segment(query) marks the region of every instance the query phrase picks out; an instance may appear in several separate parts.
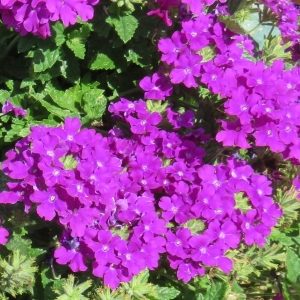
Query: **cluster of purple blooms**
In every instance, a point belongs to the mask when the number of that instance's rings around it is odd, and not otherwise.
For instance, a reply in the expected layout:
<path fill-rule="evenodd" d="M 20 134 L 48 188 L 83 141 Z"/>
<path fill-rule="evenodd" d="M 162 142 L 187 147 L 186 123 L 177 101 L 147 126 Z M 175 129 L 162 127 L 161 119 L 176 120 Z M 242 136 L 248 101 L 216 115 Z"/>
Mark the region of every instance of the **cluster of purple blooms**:
<path fill-rule="evenodd" d="M 217 267 L 228 274 L 234 265 L 226 255 L 226 251 L 237 248 L 240 244 L 263 246 L 273 227 L 283 212 L 271 197 L 272 192 L 271 183 L 266 176 L 255 174 L 251 167 L 233 158 L 229 158 L 226 164 L 208 165 L 201 162 L 205 154 L 203 146 L 209 139 L 202 129 L 194 129 L 194 115 L 190 110 L 180 114 L 168 107 L 164 123 L 160 113 L 148 109 L 145 100 L 131 101 L 122 99 L 108 108 L 122 126 L 112 128 L 106 138 L 92 129 L 81 129 L 79 118 L 67 118 L 63 125 L 55 128 L 42 126 L 32 127 L 30 135 L 17 142 L 15 148 L 7 152 L 2 171 L 14 181 L 7 183 L 9 190 L 0 193 L 0 203 L 24 203 L 26 212 L 36 209 L 38 215 L 48 221 L 55 220 L 63 229 L 59 247 L 53 252 L 58 264 L 67 264 L 74 272 L 87 270 L 91 261 L 93 275 L 104 279 L 104 284 L 114 289 L 122 282 L 127 282 L 145 268 L 152 270 L 158 268 L 160 256 L 164 254 L 173 269 L 177 270 L 177 277 L 185 282 L 198 275 L 204 275 L 206 267 Z M 8 231 L 1 228 L 0 242 L 4 242 Z M 167 120 L 169 124 L 165 128 L 174 127 L 169 131 L 163 129 Z"/>
<path fill-rule="evenodd" d="M 157 72 L 151 77 L 145 77 L 139 85 L 146 91 L 145 98 L 157 100 L 164 100 L 172 91 L 172 84 L 183 84 L 189 88 L 196 88 L 201 84 L 206 85 L 213 93 L 218 94 L 225 99 L 224 110 L 228 117 L 224 120 L 219 120 L 221 129 L 216 136 L 217 141 L 221 142 L 224 146 L 235 146 L 245 149 L 255 146 L 269 147 L 272 152 L 280 152 L 284 159 L 300 160 L 300 105 L 299 101 L 300 91 L 300 69 L 296 66 L 292 69 L 286 71 L 283 60 L 274 61 L 271 66 L 266 66 L 262 61 L 254 62 L 247 57 L 254 55 L 252 51 L 254 47 L 252 41 L 245 36 L 236 34 L 227 29 L 223 23 L 217 21 L 217 9 L 214 14 L 206 14 L 202 5 L 195 8 L 191 5 L 185 8 L 193 13 L 189 15 L 184 14 L 185 18 L 181 23 L 182 29 L 174 32 L 170 38 L 160 38 L 158 48 L 162 54 L 161 59 L 168 70 Z M 213 58 L 208 60 L 205 56 L 207 49 L 214 53 Z"/>
<path fill-rule="evenodd" d="M 294 3 L 290 0 L 263 0 L 263 3 L 269 7 L 272 11 L 278 18 L 278 27 L 280 30 L 283 37 L 293 42 L 292 44 L 299 43 L 300 34 L 298 25 L 299 11 Z"/>
<path fill-rule="evenodd" d="M 78 17 L 80 17 L 82 21 L 87 21 L 93 18 L 94 14 L 93 6 L 97 4 L 100 0 L 0 0 L 0 14 L 4 23 L 6 24 L 8 28 L 13 28 L 22 35 L 29 33 L 40 36 L 44 38 L 51 35 L 50 26 L 50 22 L 61 20 L 65 27 L 76 23 Z"/>

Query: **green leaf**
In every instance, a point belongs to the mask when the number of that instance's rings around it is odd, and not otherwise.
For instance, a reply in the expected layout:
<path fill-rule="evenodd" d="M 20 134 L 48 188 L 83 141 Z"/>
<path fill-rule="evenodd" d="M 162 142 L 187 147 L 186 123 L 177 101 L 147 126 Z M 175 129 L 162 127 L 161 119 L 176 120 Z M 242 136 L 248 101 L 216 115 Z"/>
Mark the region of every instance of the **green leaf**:
<path fill-rule="evenodd" d="M 60 68 L 61 75 L 69 81 L 73 83 L 79 83 L 80 81 L 80 73 L 79 62 L 78 60 L 69 49 L 65 48 L 67 49 L 62 49 L 63 55 Z"/>
<path fill-rule="evenodd" d="M 59 90 L 54 87 L 50 84 L 50 83 L 46 85 L 45 90 L 45 91 L 51 98 L 59 107 L 67 109 L 71 111 L 76 112 L 79 110 L 75 107 L 76 103 L 80 104 L 81 101 L 82 93 L 80 88 L 81 87 L 77 85 L 64 91 Z"/>
<path fill-rule="evenodd" d="M 11 235 L 9 241 L 6 245 L 5 243 L 5 247 L 9 250 L 13 251 L 15 250 L 19 250 L 21 255 L 28 255 L 28 249 L 30 249 L 31 245 L 31 240 L 25 239 L 23 235 L 24 235 L 24 232 L 19 233 L 13 232 L 12 237 Z"/>
<path fill-rule="evenodd" d="M 52 26 L 52 30 L 53 28 L 54 33 L 53 35 L 56 46 L 60 46 L 64 43 L 66 38 L 64 33 L 65 27 L 61 22 L 57 21 Z"/>
<path fill-rule="evenodd" d="M 300 274 L 300 261 L 299 257 L 294 251 L 289 248 L 287 250 L 286 266 L 287 268 L 287 278 L 292 282 L 297 282 L 297 280 Z"/>
<path fill-rule="evenodd" d="M 61 53 L 60 48 L 57 47 L 53 47 L 53 45 L 49 45 L 49 43 L 46 43 L 42 45 L 44 46 L 34 51 L 33 64 L 34 73 L 35 72 L 42 72 L 46 70 L 51 68 L 59 59 L 61 55 Z"/>
<path fill-rule="evenodd" d="M 21 83 L 20 88 L 23 88 L 32 86 L 36 85 L 36 82 L 32 80 L 33 79 L 26 77 L 28 78 L 24 78 Z"/>
<path fill-rule="evenodd" d="M 115 64 L 114 62 L 107 54 L 103 53 L 97 53 L 92 59 L 89 65 L 89 68 L 92 70 L 98 70 L 102 69 L 106 70 L 113 69 L 115 68 Z"/>
<path fill-rule="evenodd" d="M 74 31 L 67 35 L 68 39 L 66 43 L 67 45 L 74 54 L 77 57 L 84 60 L 86 48 L 85 47 L 87 38 L 89 37 L 90 33 L 90 27 L 86 24 L 82 26 L 81 25 L 80 29 Z"/>
<path fill-rule="evenodd" d="M 98 89 L 93 89 L 83 94 L 84 108 L 85 111 L 91 120 L 92 118 L 93 120 L 101 118 L 106 109 L 107 101 L 104 95 L 103 96 L 104 90 Z"/>
<path fill-rule="evenodd" d="M 284 297 L 285 300 L 292 300 L 290 292 L 290 288 L 289 288 L 287 283 L 285 279 L 284 281 L 284 278 L 280 278 L 280 282 L 282 287 L 282 293 Z"/>
<path fill-rule="evenodd" d="M 216 299 L 220 300 L 224 299 L 227 289 L 227 283 L 221 282 L 215 282 L 217 283 L 213 283 L 208 289 L 204 297 L 204 300 L 216 300 Z"/>
<path fill-rule="evenodd" d="M 134 16 L 130 15 L 127 15 L 123 16 L 118 16 L 118 18 L 108 18 L 107 21 L 110 25 L 110 22 L 114 27 L 117 33 L 123 42 L 126 43 L 132 38 L 138 26 L 138 21 Z"/>
<path fill-rule="evenodd" d="M 273 228 L 272 233 L 269 237 L 270 240 L 278 242 L 283 245 L 286 246 L 290 246 L 294 244 L 294 243 L 291 237 L 287 236 L 284 232 L 282 232 L 277 228 Z"/>
<path fill-rule="evenodd" d="M 19 39 L 18 44 L 18 51 L 19 53 L 23 53 L 29 51 L 38 41 L 38 37 L 37 37 L 33 35 L 27 35 Z"/>
<path fill-rule="evenodd" d="M 158 294 L 158 298 L 156 299 L 163 300 L 168 300 L 175 299 L 180 293 L 181 292 L 172 287 L 163 287 L 155 286 L 155 290 L 156 289 Z"/>
<path fill-rule="evenodd" d="M 45 95 L 36 93 L 32 95 L 33 98 L 40 102 L 41 105 L 46 108 L 48 112 L 58 117 L 63 120 L 67 117 L 71 115 L 71 111 L 66 109 L 63 109 L 55 105 L 51 104 L 47 101 L 44 100 L 44 96 Z"/>

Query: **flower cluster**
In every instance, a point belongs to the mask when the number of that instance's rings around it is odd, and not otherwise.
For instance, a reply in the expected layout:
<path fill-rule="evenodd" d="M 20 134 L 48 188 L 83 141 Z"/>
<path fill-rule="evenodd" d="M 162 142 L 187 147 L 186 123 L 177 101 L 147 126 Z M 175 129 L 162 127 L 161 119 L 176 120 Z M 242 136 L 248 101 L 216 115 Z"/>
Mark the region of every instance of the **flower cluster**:
<path fill-rule="evenodd" d="M 79 15 L 82 21 L 87 21 L 93 18 L 94 12 L 93 6 L 97 4 L 100 0 L 26 0 L 28 1 L 20 0 L 0 0 L 0 12 L 3 21 L 7 26 L 9 28 L 13 28 L 22 35 L 29 33 L 40 36 L 44 38 L 51 35 L 50 28 L 50 21 L 54 21 L 61 20 L 65 26 L 67 26 L 75 24 Z"/>
<path fill-rule="evenodd" d="M 161 38 L 158 44 L 158 48 L 162 54 L 161 61 L 168 65 L 169 75 L 169 83 L 176 84 L 183 84 L 189 88 L 196 88 L 201 84 L 206 85 L 213 93 L 218 94 L 225 99 L 224 110 L 229 117 L 225 120 L 219 120 L 221 129 L 216 137 L 217 141 L 222 142 L 224 146 L 235 146 L 245 149 L 255 146 L 269 147 L 272 152 L 280 152 L 285 159 L 300 159 L 300 153 L 299 149 L 300 141 L 299 135 L 300 129 L 300 104 L 298 100 L 300 95 L 300 70 L 298 66 L 286 71 L 282 60 L 274 61 L 271 66 L 266 66 L 262 61 L 256 62 L 248 59 L 254 47 L 251 41 L 247 37 L 236 34 L 227 29 L 223 23 L 218 22 L 216 14 L 206 14 L 200 10 L 194 11 L 192 5 L 188 8 L 194 13 L 191 17 L 182 21 L 182 30 L 174 32 L 170 38 Z M 164 99 L 165 95 L 161 88 L 160 99 Z M 156 96 L 161 87 L 156 85 Z M 168 84 L 166 76 L 164 84 Z M 151 98 L 153 94 L 144 96 Z"/>
<path fill-rule="evenodd" d="M 278 27 L 281 31 L 281 35 L 294 43 L 292 44 L 299 43 L 300 34 L 299 30 L 298 23 L 299 12 L 295 4 L 288 0 L 279 0 L 281 1 L 273 0 L 263 0 L 263 3 L 269 7 L 273 13 L 277 16 L 278 20 Z"/>
<path fill-rule="evenodd" d="M 186 282 L 197 275 L 204 275 L 205 267 L 216 266 L 228 274 L 233 266 L 232 261 L 225 255 L 227 250 L 235 248 L 242 242 L 248 245 L 256 244 L 262 247 L 281 213 L 279 206 L 272 201 L 270 182 L 265 176 L 256 174 L 250 166 L 234 159 L 228 159 L 227 164 L 207 165 L 202 162 L 205 152 L 201 144 L 209 140 L 202 129 L 193 129 L 193 112 L 187 111 L 183 114 L 167 109 L 167 119 L 163 122 L 157 106 L 148 104 L 142 100 L 132 102 L 124 99 L 108 107 L 125 129 L 114 127 L 106 138 L 92 129 L 80 129 L 81 124 L 78 118 L 66 118 L 64 125 L 54 128 L 42 126 L 32 127 L 30 135 L 16 143 L 16 148 L 8 151 L 1 170 L 14 181 L 8 183 L 9 191 L 0 192 L 0 203 L 24 202 L 26 212 L 35 208 L 38 215 L 48 221 L 56 220 L 64 229 L 54 256 L 58 264 L 67 264 L 74 272 L 87 270 L 87 263 L 91 262 L 93 275 L 103 278 L 105 285 L 115 288 L 122 282 L 127 282 L 145 268 L 152 270 L 158 267 L 160 256 L 165 252 L 172 268 L 176 269 L 178 278 Z M 174 130 L 168 131 L 162 128 L 166 120 Z"/>

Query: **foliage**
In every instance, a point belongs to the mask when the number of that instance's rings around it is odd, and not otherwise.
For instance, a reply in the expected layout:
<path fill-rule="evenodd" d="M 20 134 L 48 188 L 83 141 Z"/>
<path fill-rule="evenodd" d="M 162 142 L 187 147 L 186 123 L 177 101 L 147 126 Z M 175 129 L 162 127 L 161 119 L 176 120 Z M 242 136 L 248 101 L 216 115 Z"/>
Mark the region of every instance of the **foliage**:
<path fill-rule="evenodd" d="M 251 0 L 227 0 L 229 16 L 221 1 L 108 0 L 94 1 L 63 1 L 64 12 L 59 0 L 51 9 L 50 1 L 1 1 L 0 8 L 0 102 L 0 143 L 2 167 L 0 182 L 1 221 L 0 230 L 0 299 L 41 299 L 144 300 L 285 299 L 297 300 L 300 296 L 300 219 L 299 138 L 299 7 L 289 1 Z M 51 197 L 43 210 L 41 200 L 34 196 L 37 191 L 60 190 L 64 189 L 75 195 L 65 194 L 61 206 L 53 208 Z M 115 257 L 106 258 L 102 252 L 104 236 L 110 231 Z M 45 176 L 46 169 L 59 168 L 68 174 L 63 182 Z M 91 170 L 101 179 L 95 182 L 84 175 Z M 60 152 L 58 161 L 49 159 L 52 150 Z M 155 212 L 148 224 L 143 216 Z M 81 218 L 69 221 L 71 215 L 79 215 L 83 211 Z M 98 172 L 102 163 L 106 169 L 103 174 Z M 76 144 L 72 138 L 83 132 Z M 205 254 L 213 252 L 213 263 Z M 74 125 L 80 119 L 82 131 Z M 84 197 L 77 196 L 83 186 Z M 197 24 L 199 15 L 205 20 Z M 73 135 L 67 130 L 76 128 Z M 118 193 L 112 194 L 121 183 Z M 147 181 L 155 185 L 147 188 Z M 181 242 L 182 248 L 174 250 Z"/>

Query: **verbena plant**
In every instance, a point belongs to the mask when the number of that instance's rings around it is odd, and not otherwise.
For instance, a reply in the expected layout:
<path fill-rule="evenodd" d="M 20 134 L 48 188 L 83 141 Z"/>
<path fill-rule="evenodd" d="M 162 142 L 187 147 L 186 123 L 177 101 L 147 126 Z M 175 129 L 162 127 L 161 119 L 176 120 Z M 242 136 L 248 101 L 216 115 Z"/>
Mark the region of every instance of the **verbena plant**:
<path fill-rule="evenodd" d="M 300 299 L 299 210 L 300 111 L 299 96 L 300 91 L 298 5 L 290 1 L 162 0 L 151 1 L 133 0 L 98 1 L 88 0 L 0 0 L 0 49 L 0 99 L 2 106 L 0 137 L 2 161 L 0 241 L 2 245 L 0 263 L 0 287 L 1 299 L 224 299 Z"/>

